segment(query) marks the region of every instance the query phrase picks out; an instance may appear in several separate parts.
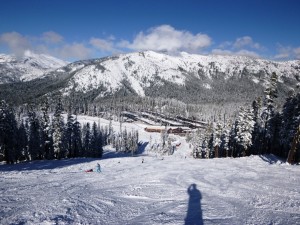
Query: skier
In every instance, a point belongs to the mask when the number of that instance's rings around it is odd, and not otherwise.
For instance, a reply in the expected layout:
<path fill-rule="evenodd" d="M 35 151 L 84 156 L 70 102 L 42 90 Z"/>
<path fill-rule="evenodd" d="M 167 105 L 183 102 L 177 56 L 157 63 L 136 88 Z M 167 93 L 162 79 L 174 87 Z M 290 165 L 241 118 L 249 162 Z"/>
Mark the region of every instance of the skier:
<path fill-rule="evenodd" d="M 97 163 L 96 172 L 100 173 L 101 171 L 101 167 L 99 163 Z"/>

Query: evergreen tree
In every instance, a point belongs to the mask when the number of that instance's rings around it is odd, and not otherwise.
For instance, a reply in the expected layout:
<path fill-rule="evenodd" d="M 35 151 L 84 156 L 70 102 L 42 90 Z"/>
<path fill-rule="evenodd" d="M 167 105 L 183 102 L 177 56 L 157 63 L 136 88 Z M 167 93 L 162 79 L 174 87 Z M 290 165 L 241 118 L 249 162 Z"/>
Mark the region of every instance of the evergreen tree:
<path fill-rule="evenodd" d="M 74 129 L 74 120 L 73 116 L 69 113 L 68 112 L 67 119 L 67 123 L 66 123 L 64 139 L 66 147 L 67 155 L 68 157 L 73 158 L 75 157 L 74 144 L 73 146 Z"/>
<path fill-rule="evenodd" d="M 205 136 L 202 142 L 201 149 L 201 158 L 208 158 L 208 156 L 207 156 L 209 151 L 208 148 L 208 142 L 206 137 Z"/>
<path fill-rule="evenodd" d="M 261 99 L 259 96 L 258 98 L 254 100 L 252 104 L 253 114 L 254 126 L 252 136 L 252 140 L 253 146 L 252 144 L 251 152 L 256 155 L 257 154 L 261 154 L 263 145 L 262 147 L 262 145 L 264 132 L 263 122 L 261 116 L 262 104 Z"/>
<path fill-rule="evenodd" d="M 78 123 L 77 118 L 76 116 L 73 126 L 73 131 L 72 148 L 74 152 L 74 157 L 78 157 L 83 156 L 82 147 L 82 141 L 81 137 L 82 135 L 81 130 L 81 126 L 79 122 Z"/>
<path fill-rule="evenodd" d="M 96 122 L 94 122 L 92 128 L 90 144 L 91 156 L 94 157 L 102 157 L 103 150 L 102 147 L 102 140 L 101 135 L 98 129 Z"/>
<path fill-rule="evenodd" d="M 63 122 L 62 112 L 63 108 L 62 107 L 61 99 L 59 99 L 57 104 L 56 107 L 55 112 L 53 116 L 52 128 L 53 130 L 53 143 L 54 155 L 56 159 L 61 159 L 63 155 L 63 145 L 62 147 L 63 134 L 64 120 Z"/>
<path fill-rule="evenodd" d="M 90 148 L 91 138 L 90 123 L 89 122 L 84 126 L 83 131 L 83 142 L 84 156 L 89 157 L 91 157 L 91 150 Z"/>
<path fill-rule="evenodd" d="M 28 138 L 26 129 L 24 124 L 23 121 L 21 121 L 18 130 L 17 135 L 18 139 L 16 145 L 17 143 L 17 148 L 18 152 L 16 153 L 18 153 L 16 157 L 18 160 L 19 161 L 29 160 L 28 145 Z"/>
<path fill-rule="evenodd" d="M 221 134 L 220 141 L 221 142 L 220 147 L 221 150 L 220 155 L 222 157 L 228 157 L 229 155 L 229 134 L 230 132 L 228 128 L 226 127 L 223 128 L 223 133 Z"/>
<path fill-rule="evenodd" d="M 46 98 L 43 103 L 43 105 L 41 109 L 42 113 L 41 124 L 41 139 L 42 145 L 44 149 L 45 157 L 47 159 L 53 159 L 54 155 L 53 148 L 52 149 L 53 143 L 52 132 L 49 114 L 49 110 L 50 106 L 49 105 L 48 98 Z"/>
<path fill-rule="evenodd" d="M 300 161 L 299 151 L 300 147 L 298 140 L 297 142 L 298 135 L 297 134 L 300 122 L 300 94 L 298 93 L 297 95 L 293 95 L 288 98 L 285 103 L 283 107 L 281 118 L 280 130 L 279 133 L 280 141 L 282 149 L 281 155 L 284 157 L 288 157 L 288 153 L 291 151 L 292 147 L 294 149 L 292 150 L 295 154 L 294 156 L 290 155 L 288 160 L 293 161 Z"/>
<path fill-rule="evenodd" d="M 198 128 L 196 131 L 196 132 L 193 133 L 191 141 L 190 141 L 193 147 L 193 157 L 196 158 L 201 158 L 202 142 L 203 137 L 201 132 Z"/>
<path fill-rule="evenodd" d="M 15 116 L 12 109 L 8 106 L 4 100 L 0 102 L 0 154 L 3 155 L 4 159 L 7 163 L 14 163 L 16 160 L 16 155 L 18 155 L 16 147 L 17 122 L 16 121 Z"/>
<path fill-rule="evenodd" d="M 254 126 L 253 115 L 252 109 L 245 110 L 241 107 L 239 114 L 238 120 L 236 124 L 236 138 L 235 136 L 236 143 L 238 147 L 238 156 L 244 156 L 249 155 L 249 148 L 251 147 L 252 143 L 252 134 Z"/>
<path fill-rule="evenodd" d="M 210 136 L 208 140 L 208 149 L 207 158 L 213 158 L 214 156 L 214 142 L 215 138 L 214 129 Z"/>
<path fill-rule="evenodd" d="M 28 150 L 30 155 L 30 159 L 32 160 L 43 159 L 44 157 L 44 150 L 41 146 L 40 127 L 40 123 L 35 111 L 32 107 L 28 113 L 28 118 L 29 132 L 28 139 L 29 137 L 28 144 Z"/>
<path fill-rule="evenodd" d="M 237 118 L 231 127 L 229 135 L 229 147 L 230 157 L 236 157 L 237 155 L 237 138 L 236 140 L 237 133 L 238 121 Z"/>
<path fill-rule="evenodd" d="M 213 143 L 214 153 L 214 157 L 220 158 L 218 157 L 220 157 L 220 153 L 221 137 L 223 128 L 221 124 L 222 123 L 216 123 L 214 130 L 214 138 Z"/>
<path fill-rule="evenodd" d="M 272 147 L 271 145 L 274 138 L 275 130 L 274 131 L 275 126 L 272 120 L 272 119 L 275 115 L 275 100 L 278 96 L 277 84 L 278 80 L 278 76 L 273 72 L 271 76 L 269 85 L 268 86 L 265 91 L 264 108 L 263 112 L 262 113 L 262 119 L 264 123 L 264 135 L 263 146 L 267 153 L 270 153 Z"/>

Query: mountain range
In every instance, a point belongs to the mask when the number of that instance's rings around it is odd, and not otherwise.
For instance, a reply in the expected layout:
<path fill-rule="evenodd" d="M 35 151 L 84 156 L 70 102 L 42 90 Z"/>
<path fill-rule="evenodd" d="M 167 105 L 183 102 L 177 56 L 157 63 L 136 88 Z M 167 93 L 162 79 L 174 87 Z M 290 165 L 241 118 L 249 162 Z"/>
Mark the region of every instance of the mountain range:
<path fill-rule="evenodd" d="M 216 55 L 203 55 L 189 54 L 183 52 L 175 56 L 151 51 L 144 51 L 97 59 L 83 60 L 67 64 L 67 63 L 49 56 L 30 53 L 20 60 L 7 55 L 0 55 L 0 89 L 0 97 L 11 95 L 11 90 L 18 90 L 29 95 L 31 99 L 48 93 L 59 92 L 66 96 L 76 93 L 86 96 L 90 96 L 91 100 L 114 96 L 141 96 L 172 98 L 188 103 L 215 102 L 230 102 L 251 100 L 256 96 L 262 95 L 263 91 L 268 83 L 271 74 L 275 72 L 279 78 L 279 90 L 285 97 L 289 91 L 297 88 L 300 72 L 300 60 L 280 62 L 242 56 Z M 21 101 L 27 101 L 24 96 Z"/>
<path fill-rule="evenodd" d="M 0 54 L 0 84 L 16 82 L 34 80 L 32 79 L 38 78 L 42 76 L 46 73 L 61 67 L 67 65 L 67 62 L 48 55 L 42 54 L 36 54 L 29 51 L 25 51 L 24 56 L 19 58 L 15 56 L 10 55 Z"/>

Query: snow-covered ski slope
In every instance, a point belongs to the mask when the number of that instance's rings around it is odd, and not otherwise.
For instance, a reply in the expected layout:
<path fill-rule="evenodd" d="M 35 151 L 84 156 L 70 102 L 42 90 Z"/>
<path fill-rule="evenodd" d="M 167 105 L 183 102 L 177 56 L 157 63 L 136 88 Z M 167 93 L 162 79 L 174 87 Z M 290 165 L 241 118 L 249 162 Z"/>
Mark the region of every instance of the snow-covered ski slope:
<path fill-rule="evenodd" d="M 0 224 L 45 224 L 136 224 L 140 225 L 171 224 L 268 224 L 300 224 L 300 167 L 283 163 L 277 158 L 271 155 L 263 156 L 252 156 L 243 158 L 203 159 L 194 159 L 188 154 L 190 150 L 185 142 L 179 138 L 183 142 L 172 156 L 163 156 L 152 152 L 146 147 L 146 151 L 135 157 L 114 152 L 110 147 L 106 147 L 103 159 L 69 159 L 50 161 L 38 161 L 21 163 L 16 165 L 0 165 Z M 121 126 L 129 130 L 140 126 L 140 138 L 143 143 L 151 136 L 153 142 L 161 134 L 145 133 L 141 124 L 129 124 L 125 123 Z M 101 165 L 102 173 L 86 173 L 85 170 L 95 168 L 98 161 Z M 99 122 L 97 118 L 80 116 L 79 121 L 84 122 Z M 119 126 L 115 121 L 112 126 L 116 131 Z M 104 125 L 109 121 L 101 119 L 99 124 Z"/>
<path fill-rule="evenodd" d="M 184 224 L 187 218 L 197 224 L 300 224 L 300 170 L 298 166 L 292 166 L 273 161 L 272 156 L 259 157 L 259 156 L 231 159 L 196 160 L 191 158 L 181 158 L 169 156 L 163 158 L 146 156 L 138 157 L 119 157 L 116 153 L 114 158 L 105 158 L 101 160 L 87 159 L 72 159 L 57 161 L 44 161 L 20 164 L 11 166 L 7 165 L 0 165 L 0 224 L 150 224 Z M 89 173 L 83 171 L 95 167 L 98 161 L 101 165 L 103 173 L 99 174 L 95 172 Z M 192 184 L 196 184 L 196 189 L 192 189 L 190 196 L 187 191 Z"/>

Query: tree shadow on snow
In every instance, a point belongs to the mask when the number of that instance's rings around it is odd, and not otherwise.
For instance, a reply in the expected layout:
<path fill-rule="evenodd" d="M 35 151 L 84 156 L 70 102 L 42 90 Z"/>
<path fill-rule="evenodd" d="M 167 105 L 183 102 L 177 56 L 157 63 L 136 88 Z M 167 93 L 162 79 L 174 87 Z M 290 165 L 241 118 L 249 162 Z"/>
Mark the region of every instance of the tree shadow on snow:
<path fill-rule="evenodd" d="M 139 142 L 138 145 L 138 149 L 134 155 L 131 153 L 118 152 L 114 150 L 108 150 L 104 151 L 102 158 L 102 159 L 115 158 L 120 158 L 136 156 L 142 156 L 145 151 L 145 149 L 148 144 L 148 142 Z"/>
<path fill-rule="evenodd" d="M 140 142 L 138 143 L 139 145 L 138 149 L 137 154 L 143 154 L 145 152 L 146 146 L 147 146 L 149 142 Z"/>
<path fill-rule="evenodd" d="M 260 158 L 264 161 L 270 164 L 285 163 L 285 160 L 284 159 L 279 157 L 272 154 L 267 154 L 263 155 L 259 155 Z"/>
<path fill-rule="evenodd" d="M 192 184 L 188 187 L 187 191 L 189 196 L 188 208 L 187 213 L 185 220 L 185 225 L 203 225 L 202 211 L 201 206 L 201 197 L 202 199 L 201 193 L 197 188 L 196 184 Z"/>
<path fill-rule="evenodd" d="M 83 163 L 87 163 L 95 161 L 100 160 L 100 158 L 69 158 L 71 159 L 51 160 L 45 160 L 27 161 L 16 164 L 5 164 L 0 166 L 0 171 L 22 171 L 35 170 L 54 169 L 66 167 L 74 165 Z"/>

